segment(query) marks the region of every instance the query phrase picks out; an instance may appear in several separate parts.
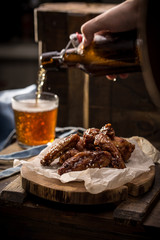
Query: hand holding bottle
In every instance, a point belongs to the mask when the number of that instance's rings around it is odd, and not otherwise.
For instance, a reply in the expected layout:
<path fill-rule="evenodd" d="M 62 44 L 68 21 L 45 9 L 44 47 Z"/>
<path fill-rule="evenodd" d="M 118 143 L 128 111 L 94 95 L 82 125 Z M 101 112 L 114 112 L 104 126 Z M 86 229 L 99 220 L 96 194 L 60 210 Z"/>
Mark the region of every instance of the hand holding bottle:
<path fill-rule="evenodd" d="M 137 33 L 135 30 L 137 27 L 139 7 L 139 0 L 129 0 L 123 3 L 122 3 L 87 22 L 81 27 L 81 31 L 83 35 L 83 45 L 77 46 L 77 42 L 74 41 L 78 39 L 79 34 L 72 34 L 68 43 L 65 49 L 60 52 L 53 52 L 43 53 L 41 57 L 41 64 L 44 69 L 55 69 L 59 70 L 63 68 L 67 68 L 72 67 L 78 68 L 91 75 L 98 76 L 107 75 L 110 80 L 116 78 L 116 75 L 110 75 L 113 74 L 119 74 L 123 78 L 127 77 L 126 73 L 140 71 L 141 69 L 140 62 L 139 51 L 137 43 Z M 73 48 L 69 48 L 71 42 L 72 42 Z M 82 52 L 78 50 L 82 50 Z"/>
<path fill-rule="evenodd" d="M 104 31 L 115 32 L 122 32 L 130 30 L 137 28 L 139 9 L 139 5 L 138 0 L 128 0 L 123 3 L 116 6 L 116 7 L 112 8 L 105 12 L 90 20 L 81 26 L 81 31 L 83 35 L 83 41 L 84 47 L 89 46 L 92 41 L 94 37 L 95 34 L 102 34 L 100 33 Z M 111 75 L 107 76 L 108 79 L 112 80 L 117 77 L 115 76 L 117 75 Z M 120 74 L 119 76 L 122 78 L 126 78 L 129 74 Z"/>

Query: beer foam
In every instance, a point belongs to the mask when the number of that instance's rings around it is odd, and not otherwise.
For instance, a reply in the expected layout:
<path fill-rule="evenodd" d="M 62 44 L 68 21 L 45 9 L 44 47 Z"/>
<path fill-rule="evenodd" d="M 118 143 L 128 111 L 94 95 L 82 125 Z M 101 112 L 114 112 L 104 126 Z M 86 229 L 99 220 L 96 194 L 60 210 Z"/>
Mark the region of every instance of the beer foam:
<path fill-rule="evenodd" d="M 39 112 L 50 111 L 58 107 L 58 104 L 48 100 L 38 99 L 38 100 L 37 104 L 35 99 L 26 99 L 24 100 L 19 101 L 21 102 L 17 102 L 13 100 L 12 103 L 12 108 L 15 110 L 23 112 Z"/>

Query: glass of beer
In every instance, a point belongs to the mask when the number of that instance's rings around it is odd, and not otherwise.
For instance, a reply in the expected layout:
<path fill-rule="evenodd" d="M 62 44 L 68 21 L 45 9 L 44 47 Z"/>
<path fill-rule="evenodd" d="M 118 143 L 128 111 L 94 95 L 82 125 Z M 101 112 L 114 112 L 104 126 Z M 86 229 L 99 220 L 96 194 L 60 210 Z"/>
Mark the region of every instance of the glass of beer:
<path fill-rule="evenodd" d="M 23 94 L 12 97 L 12 108 L 14 112 L 15 123 L 17 140 L 21 147 L 26 148 L 33 146 L 46 144 L 53 141 L 55 137 L 55 129 L 57 120 L 57 116 L 59 101 L 59 99 L 57 95 L 50 93 L 43 92 L 37 100 L 35 93 L 27 94 Z"/>

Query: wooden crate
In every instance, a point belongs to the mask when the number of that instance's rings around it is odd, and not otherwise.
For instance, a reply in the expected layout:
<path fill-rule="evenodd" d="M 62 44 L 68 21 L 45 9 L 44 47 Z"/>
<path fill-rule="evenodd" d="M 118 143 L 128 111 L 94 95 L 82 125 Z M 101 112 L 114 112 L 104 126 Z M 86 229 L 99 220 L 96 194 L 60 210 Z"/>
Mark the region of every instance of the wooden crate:
<path fill-rule="evenodd" d="M 116 82 L 108 81 L 105 76 L 103 77 L 89 77 L 88 75 L 77 69 L 71 69 L 58 72 L 51 72 L 47 74 L 47 80 L 44 86 L 44 90 L 50 91 L 58 94 L 60 101 L 58 121 L 58 126 L 73 126 L 94 127 L 100 127 L 106 123 L 111 122 L 116 131 L 117 135 L 128 137 L 133 135 L 137 135 L 145 137 L 154 142 L 159 142 L 160 130 L 160 114 L 152 102 L 146 89 L 142 74 L 140 73 L 136 73 L 130 74 L 129 78 L 124 80 L 118 78 Z M 43 52 L 57 50 L 59 51 L 65 47 L 68 42 L 70 33 L 80 32 L 80 28 L 83 23 L 110 8 L 116 5 L 114 4 L 103 4 L 71 3 L 67 3 L 50 3 L 40 5 L 35 11 L 35 39 L 38 43 L 39 47 L 39 55 Z"/>
<path fill-rule="evenodd" d="M 98 4 L 76 3 L 47 3 L 39 6 L 35 11 L 35 39 L 38 43 L 39 47 L 39 55 L 43 52 L 55 50 L 59 51 L 65 47 L 69 39 L 69 34 L 76 32 L 80 32 L 80 28 L 83 23 L 110 8 L 114 6 L 114 4 Z M 69 125 L 76 126 L 82 126 L 89 127 L 89 118 L 88 103 L 89 95 L 88 76 L 79 70 L 75 69 L 70 69 L 62 72 L 51 72 L 47 74 L 47 80 L 44 86 L 44 90 L 51 91 L 58 94 L 60 98 L 60 103 L 58 121 L 58 126 L 65 126 Z"/>

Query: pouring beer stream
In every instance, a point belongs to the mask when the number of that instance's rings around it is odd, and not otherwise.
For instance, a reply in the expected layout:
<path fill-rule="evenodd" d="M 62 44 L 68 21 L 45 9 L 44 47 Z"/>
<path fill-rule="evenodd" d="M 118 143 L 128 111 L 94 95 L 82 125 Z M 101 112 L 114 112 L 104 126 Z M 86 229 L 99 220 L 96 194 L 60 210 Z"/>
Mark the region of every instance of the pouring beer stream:
<path fill-rule="evenodd" d="M 38 73 L 38 76 L 37 86 L 36 97 L 36 106 L 38 103 L 38 99 L 39 101 L 42 91 L 42 87 L 43 87 L 46 76 L 46 71 L 41 65 Z"/>

